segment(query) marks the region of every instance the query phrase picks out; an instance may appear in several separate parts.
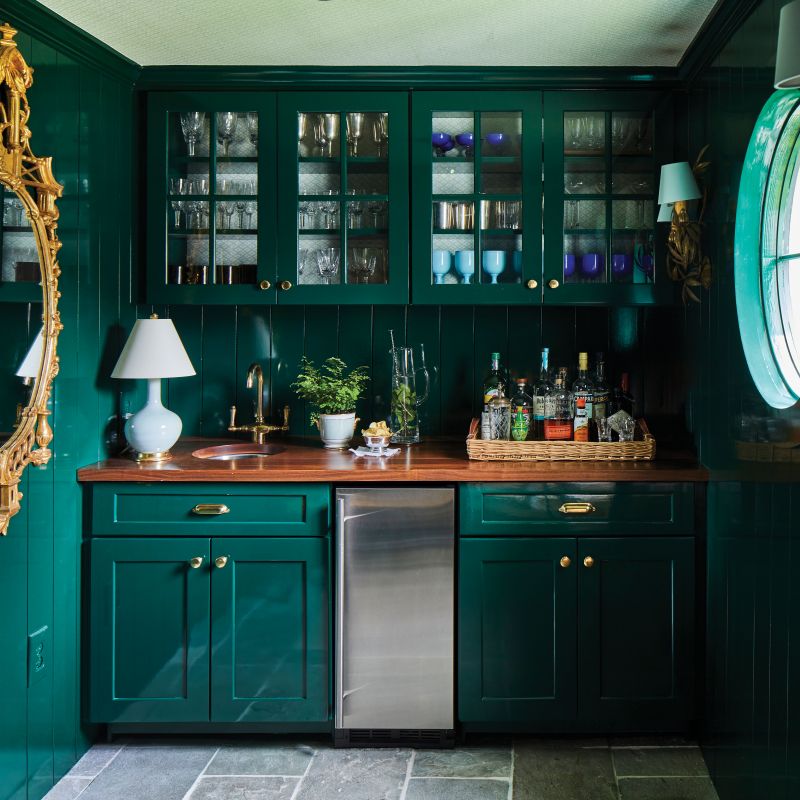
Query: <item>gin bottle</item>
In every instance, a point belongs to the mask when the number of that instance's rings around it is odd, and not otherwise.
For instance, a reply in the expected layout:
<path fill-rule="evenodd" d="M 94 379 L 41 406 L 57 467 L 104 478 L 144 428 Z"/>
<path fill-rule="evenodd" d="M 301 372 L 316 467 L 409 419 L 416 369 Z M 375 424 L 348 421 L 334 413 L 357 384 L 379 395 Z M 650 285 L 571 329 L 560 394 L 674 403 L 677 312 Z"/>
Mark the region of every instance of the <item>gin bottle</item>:
<path fill-rule="evenodd" d="M 490 370 L 483 383 L 483 405 L 484 411 L 488 411 L 490 402 L 501 390 L 504 394 L 506 389 L 503 372 L 500 366 L 500 353 L 492 353 Z"/>
<path fill-rule="evenodd" d="M 534 388 L 533 403 L 533 418 L 534 438 L 539 439 L 543 438 L 543 431 L 544 421 L 547 415 L 547 399 L 554 388 L 549 376 L 549 348 L 542 348 L 540 374 Z"/>

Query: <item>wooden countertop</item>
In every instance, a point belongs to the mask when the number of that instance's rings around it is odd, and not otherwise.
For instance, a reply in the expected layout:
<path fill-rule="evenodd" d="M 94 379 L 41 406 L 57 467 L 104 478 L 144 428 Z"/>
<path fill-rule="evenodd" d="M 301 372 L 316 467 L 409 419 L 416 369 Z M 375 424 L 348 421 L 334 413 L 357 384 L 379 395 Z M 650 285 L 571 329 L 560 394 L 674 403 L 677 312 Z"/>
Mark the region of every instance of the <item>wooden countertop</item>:
<path fill-rule="evenodd" d="M 391 458 L 356 457 L 349 451 L 326 451 L 317 439 L 275 439 L 271 442 L 287 447 L 284 452 L 261 459 L 230 461 L 201 460 L 192 456 L 192 452 L 203 447 L 242 441 L 186 438 L 179 441 L 173 451 L 174 459 L 162 465 L 140 465 L 125 457 L 118 457 L 81 468 L 77 473 L 80 482 L 305 482 L 348 483 L 377 482 L 534 482 L 625 481 L 704 482 L 708 480 L 708 472 L 688 453 L 661 453 L 653 462 L 485 462 L 467 460 L 465 441 L 429 440 L 405 449 Z"/>

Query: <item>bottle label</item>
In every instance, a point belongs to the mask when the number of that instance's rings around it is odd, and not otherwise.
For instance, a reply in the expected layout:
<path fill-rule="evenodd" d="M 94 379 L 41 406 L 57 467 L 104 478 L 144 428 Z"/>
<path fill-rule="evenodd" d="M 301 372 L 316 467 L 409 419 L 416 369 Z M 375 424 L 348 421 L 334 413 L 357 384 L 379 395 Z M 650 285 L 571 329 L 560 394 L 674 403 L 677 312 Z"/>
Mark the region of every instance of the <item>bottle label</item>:
<path fill-rule="evenodd" d="M 589 421 L 587 416 L 583 414 L 575 416 L 574 421 L 574 441 L 589 441 Z"/>
<path fill-rule="evenodd" d="M 609 396 L 608 392 L 595 393 L 592 402 L 592 418 L 597 419 L 605 418 L 607 416 L 607 412 Z"/>
<path fill-rule="evenodd" d="M 575 392 L 574 399 L 576 406 L 578 398 L 583 397 L 585 401 L 586 414 L 587 418 L 592 418 L 593 414 L 593 394 L 586 392 Z"/>
<path fill-rule="evenodd" d="M 499 395 L 499 389 L 497 387 L 485 390 L 484 395 L 484 405 L 487 407 L 491 400 Z"/>
<path fill-rule="evenodd" d="M 545 395 L 534 396 L 533 409 L 533 414 L 535 419 L 539 421 L 543 420 L 545 417 Z"/>
<path fill-rule="evenodd" d="M 571 421 L 567 420 L 545 420 L 544 427 L 544 436 L 545 440 L 572 440 L 573 428 Z"/>

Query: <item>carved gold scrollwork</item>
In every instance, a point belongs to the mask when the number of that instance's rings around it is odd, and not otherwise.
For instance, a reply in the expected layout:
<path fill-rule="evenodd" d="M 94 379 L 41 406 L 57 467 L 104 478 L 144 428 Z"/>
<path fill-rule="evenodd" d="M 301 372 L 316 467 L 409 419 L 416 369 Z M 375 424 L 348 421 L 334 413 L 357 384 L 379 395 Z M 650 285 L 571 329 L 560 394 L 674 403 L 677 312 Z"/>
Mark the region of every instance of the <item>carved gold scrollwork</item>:
<path fill-rule="evenodd" d="M 34 232 L 42 276 L 43 302 L 43 356 L 28 404 L 20 413 L 18 423 L 10 438 L 0 446 L 0 535 L 6 535 L 11 518 L 19 511 L 22 494 L 19 490 L 19 483 L 25 468 L 30 463 L 39 466 L 46 464 L 51 456 L 50 445 L 53 433 L 48 421 L 48 404 L 53 380 L 58 372 L 57 339 L 62 327 L 57 307 L 59 267 L 57 257 L 61 244 L 57 235 L 58 210 L 55 201 L 62 195 L 63 187 L 53 177 L 51 157 L 36 157 L 28 146 L 31 134 L 28 124 L 30 112 L 26 93 L 33 83 L 33 69 L 26 64 L 14 41 L 16 31 L 7 24 L 0 26 L 0 172 L 0 183 L 15 193 L 21 201 Z"/>

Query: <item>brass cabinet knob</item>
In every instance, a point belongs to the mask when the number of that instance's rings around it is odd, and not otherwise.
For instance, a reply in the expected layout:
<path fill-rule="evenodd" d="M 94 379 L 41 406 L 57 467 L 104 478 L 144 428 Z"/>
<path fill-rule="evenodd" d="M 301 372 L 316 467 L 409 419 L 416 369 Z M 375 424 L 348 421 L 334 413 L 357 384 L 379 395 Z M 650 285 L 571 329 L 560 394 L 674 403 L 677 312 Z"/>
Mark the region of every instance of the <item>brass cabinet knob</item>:
<path fill-rule="evenodd" d="M 591 568 L 595 565 L 595 560 L 590 556 L 586 556 L 583 561 L 584 566 L 587 568 Z"/>
<path fill-rule="evenodd" d="M 535 289 L 538 287 L 538 283 L 539 282 L 534 279 L 532 279 L 527 281 L 527 288 L 531 289 Z"/>
<path fill-rule="evenodd" d="M 228 556 L 218 556 L 215 560 L 215 565 L 218 569 L 222 569 L 227 565 L 228 561 Z"/>
<path fill-rule="evenodd" d="M 560 560 L 560 566 L 563 568 L 567 568 L 572 564 L 571 559 L 567 556 L 563 556 Z"/>
<path fill-rule="evenodd" d="M 259 288 L 262 290 L 267 290 L 271 288 L 271 284 L 269 280 L 262 280 L 259 284 Z"/>
<path fill-rule="evenodd" d="M 189 560 L 189 564 L 192 569 L 196 569 L 200 568 L 203 563 L 204 559 L 205 558 L 197 556 L 199 557 L 194 557 Z"/>
<path fill-rule="evenodd" d="M 555 279 L 551 279 L 548 283 L 548 287 L 551 289 L 556 289 L 560 286 L 559 281 Z"/>
<path fill-rule="evenodd" d="M 292 284 L 291 282 L 287 280 L 282 280 L 279 285 L 281 290 L 286 291 L 290 290 L 292 288 Z"/>

